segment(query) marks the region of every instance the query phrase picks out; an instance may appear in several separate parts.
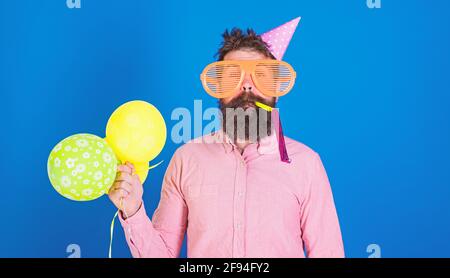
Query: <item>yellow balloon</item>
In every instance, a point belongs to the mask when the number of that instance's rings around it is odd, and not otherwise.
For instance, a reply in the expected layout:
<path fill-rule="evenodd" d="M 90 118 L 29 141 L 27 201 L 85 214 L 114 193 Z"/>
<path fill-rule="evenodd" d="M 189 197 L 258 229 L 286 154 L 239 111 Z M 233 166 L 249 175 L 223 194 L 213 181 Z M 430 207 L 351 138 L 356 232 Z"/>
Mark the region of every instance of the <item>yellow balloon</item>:
<path fill-rule="evenodd" d="M 144 183 L 147 177 L 149 170 L 149 164 L 148 162 L 144 163 L 140 162 L 141 163 L 133 163 L 134 166 L 136 170 L 136 173 L 139 177 L 142 184 Z"/>
<path fill-rule="evenodd" d="M 113 112 L 108 121 L 106 128 L 106 140 L 113 150 L 118 158 L 123 162 L 127 161 L 137 163 L 147 163 L 156 157 L 164 147 L 166 139 L 166 127 L 164 119 L 156 107 L 144 101 L 131 101 L 122 105 Z"/>

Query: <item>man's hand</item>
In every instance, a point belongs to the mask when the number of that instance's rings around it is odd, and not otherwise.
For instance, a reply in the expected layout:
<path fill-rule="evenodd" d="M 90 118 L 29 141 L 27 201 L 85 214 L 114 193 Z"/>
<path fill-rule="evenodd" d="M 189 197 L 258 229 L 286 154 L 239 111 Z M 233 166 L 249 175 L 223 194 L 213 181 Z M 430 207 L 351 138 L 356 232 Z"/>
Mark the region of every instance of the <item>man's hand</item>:
<path fill-rule="evenodd" d="M 126 162 L 125 164 L 119 165 L 115 181 L 111 187 L 108 194 L 110 199 L 116 207 L 122 211 L 122 216 L 125 220 L 125 218 L 133 216 L 139 209 L 142 204 L 143 188 L 139 178 L 136 172 L 133 164 Z"/>

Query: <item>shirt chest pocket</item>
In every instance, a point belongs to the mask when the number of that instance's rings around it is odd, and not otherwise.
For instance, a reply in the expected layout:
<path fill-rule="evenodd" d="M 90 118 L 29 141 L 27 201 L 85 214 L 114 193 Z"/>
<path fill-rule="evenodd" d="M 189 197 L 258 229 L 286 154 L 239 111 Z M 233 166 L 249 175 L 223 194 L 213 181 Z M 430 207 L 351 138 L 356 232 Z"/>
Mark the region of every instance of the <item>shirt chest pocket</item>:
<path fill-rule="evenodd" d="M 191 184 L 188 189 L 188 196 L 187 200 L 188 210 L 188 225 L 190 229 L 203 230 L 213 230 L 217 229 L 219 214 L 219 204 L 220 200 L 219 195 L 219 189 L 217 184 L 203 183 L 205 184 Z"/>

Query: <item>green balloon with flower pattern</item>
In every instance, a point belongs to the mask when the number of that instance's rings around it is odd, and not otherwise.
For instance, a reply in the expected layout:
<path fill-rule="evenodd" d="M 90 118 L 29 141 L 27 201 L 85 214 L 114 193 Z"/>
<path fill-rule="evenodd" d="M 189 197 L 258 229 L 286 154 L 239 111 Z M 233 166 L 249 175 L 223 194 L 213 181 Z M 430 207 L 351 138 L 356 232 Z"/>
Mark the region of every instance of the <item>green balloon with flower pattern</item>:
<path fill-rule="evenodd" d="M 52 150 L 49 156 L 47 164 L 48 175 L 52 185 L 59 194 L 69 199 L 77 201 L 88 201 L 96 199 L 108 192 L 114 181 L 116 176 L 118 161 L 113 151 L 103 138 L 90 134 L 76 134 L 66 138 L 57 144 Z"/>

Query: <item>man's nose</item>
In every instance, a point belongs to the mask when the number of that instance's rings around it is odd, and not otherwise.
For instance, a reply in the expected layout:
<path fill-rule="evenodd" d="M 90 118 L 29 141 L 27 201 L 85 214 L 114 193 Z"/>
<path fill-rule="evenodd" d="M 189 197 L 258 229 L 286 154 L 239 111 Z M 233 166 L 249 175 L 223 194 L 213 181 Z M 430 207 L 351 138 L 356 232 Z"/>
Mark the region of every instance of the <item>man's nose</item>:
<path fill-rule="evenodd" d="M 243 82 L 242 86 L 242 90 L 244 91 L 248 91 L 248 92 L 252 91 L 252 90 L 254 87 L 253 83 L 251 79 L 251 77 L 247 76 L 246 76 Z"/>

